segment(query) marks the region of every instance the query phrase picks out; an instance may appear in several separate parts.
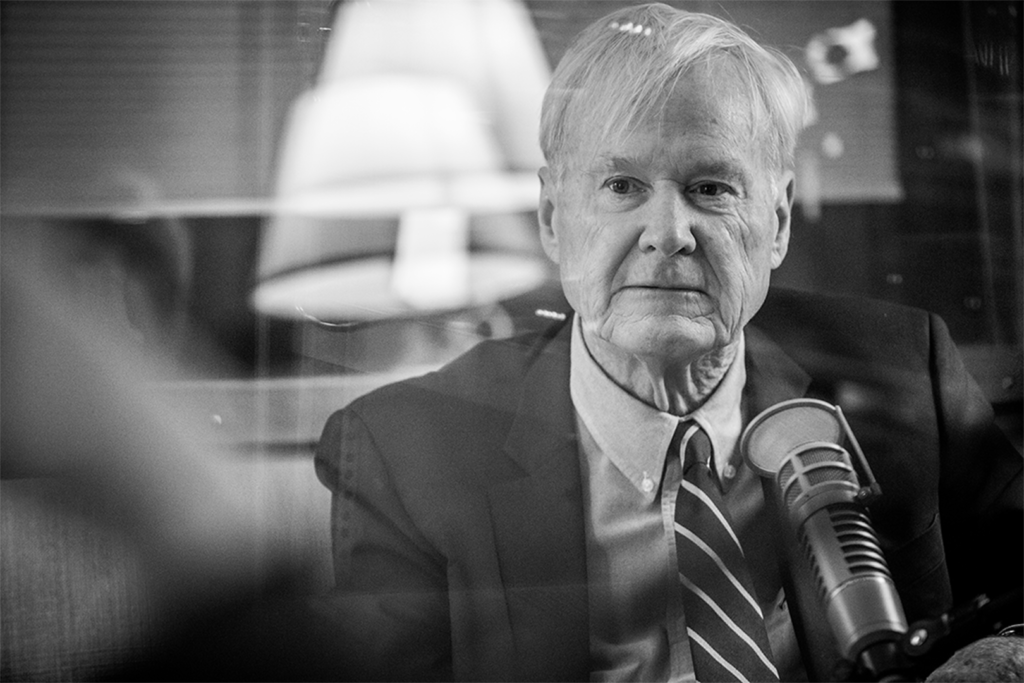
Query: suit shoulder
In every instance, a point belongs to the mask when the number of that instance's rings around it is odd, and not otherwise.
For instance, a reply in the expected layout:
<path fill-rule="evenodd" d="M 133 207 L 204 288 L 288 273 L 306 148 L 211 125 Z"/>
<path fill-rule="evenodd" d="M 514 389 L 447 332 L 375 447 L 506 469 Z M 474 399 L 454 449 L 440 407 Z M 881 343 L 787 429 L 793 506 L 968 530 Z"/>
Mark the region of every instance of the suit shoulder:
<path fill-rule="evenodd" d="M 772 289 L 761 309 L 752 321 L 755 326 L 782 340 L 805 338 L 814 341 L 840 342 L 847 340 L 853 343 L 864 342 L 869 344 L 927 346 L 935 316 L 921 309 L 892 302 L 847 295 L 825 294 L 786 289 Z"/>
<path fill-rule="evenodd" d="M 505 459 L 497 457 L 516 418 L 526 379 L 535 363 L 547 354 L 560 355 L 559 343 L 542 334 L 531 334 L 502 340 L 484 341 L 436 371 L 381 387 L 358 398 L 328 417 L 316 450 L 318 473 L 323 481 L 332 482 L 343 452 L 364 454 L 373 453 L 389 464 L 391 474 L 410 488 L 448 477 L 489 476 L 505 467 Z"/>
<path fill-rule="evenodd" d="M 515 409 L 523 379 L 540 355 L 561 352 L 560 324 L 549 330 L 534 332 L 503 339 L 483 341 L 435 371 L 380 387 L 356 399 L 344 409 L 359 414 L 363 419 L 372 421 L 379 416 L 401 414 L 405 416 L 424 414 L 433 416 L 458 418 L 460 414 L 470 417 L 466 408 L 511 412 Z"/>
<path fill-rule="evenodd" d="M 756 318 L 759 323 L 770 324 L 774 320 L 836 320 L 837 324 L 856 325 L 871 322 L 893 327 L 901 327 L 927 325 L 930 313 L 922 309 L 884 300 L 848 295 L 811 292 L 792 289 L 772 288 Z"/>
<path fill-rule="evenodd" d="M 793 290 L 772 290 L 761 309 L 750 323 L 756 334 L 764 334 L 805 367 L 828 373 L 842 366 L 859 373 L 870 367 L 870 372 L 899 372 L 928 373 L 935 349 L 936 334 L 945 335 L 945 329 L 938 317 L 923 310 L 895 303 L 851 296 L 812 293 Z"/>

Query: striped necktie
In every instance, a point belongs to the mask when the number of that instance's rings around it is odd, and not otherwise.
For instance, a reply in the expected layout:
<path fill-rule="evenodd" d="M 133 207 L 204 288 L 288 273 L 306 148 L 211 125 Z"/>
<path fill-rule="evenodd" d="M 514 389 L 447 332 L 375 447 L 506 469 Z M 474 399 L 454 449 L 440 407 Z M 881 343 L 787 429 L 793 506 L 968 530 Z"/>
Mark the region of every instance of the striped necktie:
<path fill-rule="evenodd" d="M 669 454 L 680 453 L 683 459 L 683 478 L 676 505 L 675 524 L 679 571 L 688 636 L 691 646 L 697 681 L 778 681 L 778 674 L 773 662 L 761 610 L 754 595 L 742 549 L 732 527 L 712 465 L 712 447 L 706 432 L 694 421 L 681 421 L 673 438 Z"/>

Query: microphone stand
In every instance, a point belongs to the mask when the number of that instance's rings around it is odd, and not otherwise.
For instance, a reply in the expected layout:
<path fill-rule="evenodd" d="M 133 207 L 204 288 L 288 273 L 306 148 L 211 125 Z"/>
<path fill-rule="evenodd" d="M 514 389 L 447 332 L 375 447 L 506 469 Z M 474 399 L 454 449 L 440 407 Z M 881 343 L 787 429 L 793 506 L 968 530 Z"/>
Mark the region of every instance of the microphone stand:
<path fill-rule="evenodd" d="M 878 658 L 879 653 L 861 653 L 864 672 L 872 676 L 861 680 L 892 681 L 922 680 L 932 671 L 944 663 L 958 650 L 980 639 L 994 635 L 1010 621 L 1018 620 L 1024 593 L 1024 589 L 1019 588 L 994 600 L 985 595 L 979 595 L 972 600 L 936 618 L 920 620 L 912 624 L 893 649 L 882 655 L 885 659 Z M 886 670 L 892 672 L 889 677 L 875 675 Z"/>
<path fill-rule="evenodd" d="M 763 489 L 766 505 L 781 512 L 774 516 L 777 538 L 792 536 L 783 545 L 785 551 L 780 557 L 780 572 L 793 626 L 810 681 L 921 681 L 933 670 L 944 663 L 958 650 L 975 641 L 994 634 L 1007 624 L 1019 621 L 1024 589 L 1019 588 L 994 600 L 982 595 L 935 618 L 920 620 L 909 625 L 907 631 L 872 643 L 861 649 L 851 661 L 841 655 L 806 560 L 795 540 L 795 534 L 786 520 L 776 487 L 764 479 Z"/>

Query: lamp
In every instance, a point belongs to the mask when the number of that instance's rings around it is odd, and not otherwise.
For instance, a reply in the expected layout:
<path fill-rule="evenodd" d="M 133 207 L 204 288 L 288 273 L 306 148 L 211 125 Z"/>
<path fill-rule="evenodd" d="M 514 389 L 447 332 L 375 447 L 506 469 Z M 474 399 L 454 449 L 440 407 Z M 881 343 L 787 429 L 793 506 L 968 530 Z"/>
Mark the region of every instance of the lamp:
<path fill-rule="evenodd" d="M 543 59 L 538 42 L 522 22 L 497 25 L 522 9 L 508 0 L 440 0 L 428 3 L 379 0 L 342 6 L 316 87 L 301 96 L 290 111 L 280 156 L 275 208 L 262 242 L 254 307 L 265 315 L 351 321 L 399 317 L 486 304 L 534 289 L 548 277 L 549 267 L 540 255 L 534 220 L 525 214 L 536 209 L 538 193 L 536 170 L 542 162 L 535 136 L 544 81 L 533 67 L 533 85 L 523 85 L 521 75 L 509 79 L 493 53 L 496 43 L 521 45 L 508 56 L 532 52 Z M 516 92 L 532 110 L 528 115 L 515 105 Z M 462 62 L 480 54 L 471 70 Z M 510 26 L 519 30 L 515 41 L 507 34 Z"/>

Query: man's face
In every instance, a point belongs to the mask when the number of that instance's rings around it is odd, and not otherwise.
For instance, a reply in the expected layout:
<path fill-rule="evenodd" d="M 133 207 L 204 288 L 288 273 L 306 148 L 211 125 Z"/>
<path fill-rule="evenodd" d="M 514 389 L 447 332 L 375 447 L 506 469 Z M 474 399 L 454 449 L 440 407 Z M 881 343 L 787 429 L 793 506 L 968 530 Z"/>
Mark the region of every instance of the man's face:
<path fill-rule="evenodd" d="M 603 139 L 580 130 L 577 139 L 584 141 L 570 158 L 561 181 L 548 169 L 543 169 L 540 215 L 542 241 L 549 256 L 557 263 L 567 299 L 581 317 L 588 344 L 610 346 L 610 351 L 662 362 L 689 361 L 736 341 L 741 330 L 761 305 L 767 292 L 770 271 L 782 263 L 788 244 L 793 174 L 766 168 L 763 152 L 752 135 L 745 96 L 730 68 L 681 77 L 664 110 L 620 139 Z"/>

